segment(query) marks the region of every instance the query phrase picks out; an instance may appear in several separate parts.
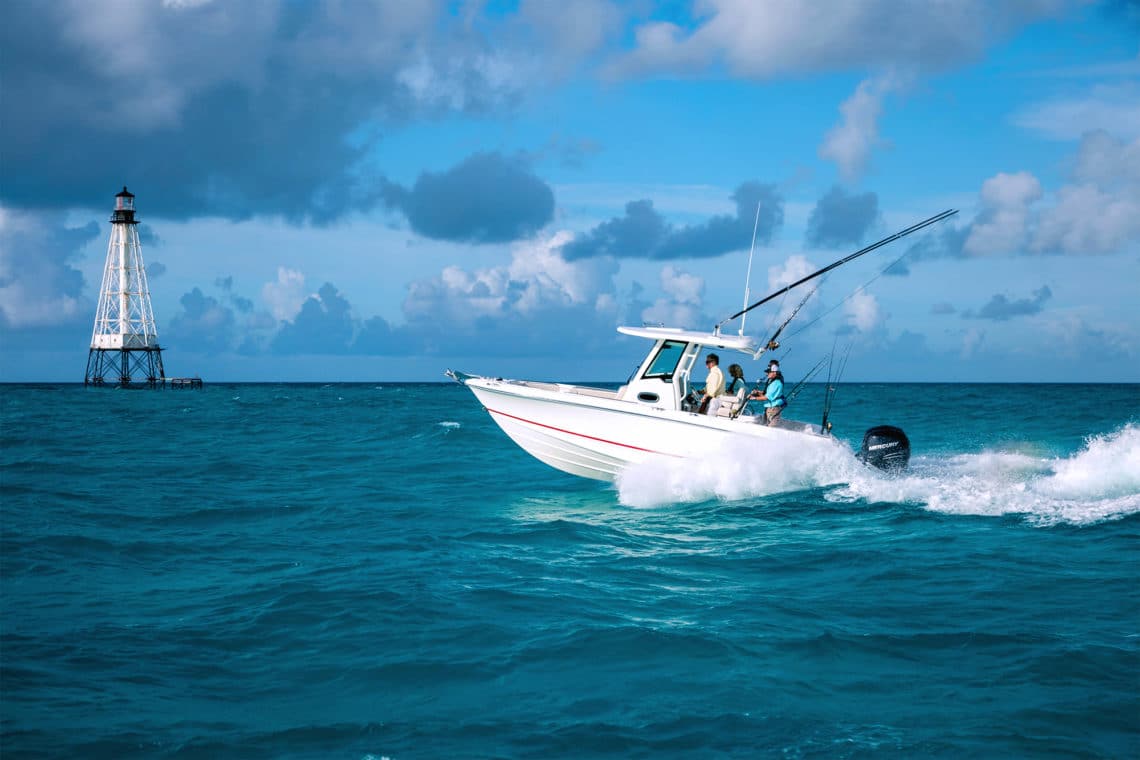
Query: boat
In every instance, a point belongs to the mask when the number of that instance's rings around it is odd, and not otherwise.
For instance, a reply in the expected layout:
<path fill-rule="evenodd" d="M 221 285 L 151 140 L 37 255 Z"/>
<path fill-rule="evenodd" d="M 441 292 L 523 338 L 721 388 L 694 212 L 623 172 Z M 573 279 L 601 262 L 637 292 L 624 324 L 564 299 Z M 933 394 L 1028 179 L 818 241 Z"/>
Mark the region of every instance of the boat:
<path fill-rule="evenodd" d="M 907 228 L 772 293 L 726 319 L 708 332 L 661 326 L 618 326 L 618 333 L 651 341 L 648 353 L 626 383 L 615 389 L 576 384 L 481 376 L 448 369 L 446 375 L 469 389 L 503 432 L 530 455 L 555 468 L 571 474 L 602 481 L 614 481 L 625 468 L 656 457 L 678 460 L 694 459 L 728 445 L 754 442 L 759 449 L 795 443 L 803 455 L 842 445 L 832 434 L 827 417 L 828 401 L 820 424 L 778 418 L 769 426 L 762 411 L 742 393 L 722 399 L 714 414 L 700 413 L 693 373 L 699 358 L 707 351 L 742 354 L 754 360 L 779 346 L 778 337 L 799 310 L 798 306 L 767 341 L 742 334 L 722 334 L 722 325 L 847 262 L 956 213 L 952 209 Z M 910 445 L 901 429 L 883 424 L 867 430 L 859 457 L 866 463 L 888 470 L 905 469 Z"/>

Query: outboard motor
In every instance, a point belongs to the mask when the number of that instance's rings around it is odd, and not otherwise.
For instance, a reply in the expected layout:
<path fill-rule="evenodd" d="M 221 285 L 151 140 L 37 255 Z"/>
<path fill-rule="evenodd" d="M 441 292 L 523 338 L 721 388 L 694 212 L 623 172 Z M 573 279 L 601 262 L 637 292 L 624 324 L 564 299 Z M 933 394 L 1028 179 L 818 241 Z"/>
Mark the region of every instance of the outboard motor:
<path fill-rule="evenodd" d="M 858 458 L 865 463 L 887 472 L 901 472 L 907 468 L 910 455 L 910 443 L 904 431 L 897 427 L 886 425 L 879 425 L 866 430 Z"/>

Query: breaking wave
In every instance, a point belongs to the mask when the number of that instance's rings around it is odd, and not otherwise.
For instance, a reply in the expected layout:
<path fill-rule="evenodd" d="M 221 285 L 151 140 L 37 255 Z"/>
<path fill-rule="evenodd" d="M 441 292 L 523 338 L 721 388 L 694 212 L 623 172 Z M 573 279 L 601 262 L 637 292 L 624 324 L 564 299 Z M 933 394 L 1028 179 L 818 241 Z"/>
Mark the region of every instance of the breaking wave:
<path fill-rule="evenodd" d="M 617 480 L 620 502 L 631 507 L 649 507 L 714 499 L 736 500 L 816 487 L 835 486 L 823 497 L 832 502 L 879 502 L 913 504 L 938 513 L 987 516 L 1022 515 L 1035 525 L 1086 524 L 1125 517 L 1140 511 L 1140 426 L 1129 424 L 1112 433 L 1089 437 L 1080 451 L 1065 457 L 1037 457 L 1018 452 L 988 451 L 972 454 L 914 457 L 907 472 L 896 477 L 861 465 L 848 447 L 839 443 L 821 453 L 807 442 L 785 447 L 773 453 L 741 446 L 730 452 L 712 452 L 706 460 L 684 462 L 653 460 L 628 468 Z"/>

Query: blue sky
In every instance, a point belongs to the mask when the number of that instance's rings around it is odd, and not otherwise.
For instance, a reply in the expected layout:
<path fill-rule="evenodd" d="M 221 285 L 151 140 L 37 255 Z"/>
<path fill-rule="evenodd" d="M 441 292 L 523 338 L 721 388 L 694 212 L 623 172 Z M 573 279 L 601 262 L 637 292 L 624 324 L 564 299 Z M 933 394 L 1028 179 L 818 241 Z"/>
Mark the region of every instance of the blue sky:
<path fill-rule="evenodd" d="M 80 381 L 86 362 L 114 195 L 125 184 L 135 193 L 154 309 L 169 375 L 233 381 L 441 380 L 444 368 L 515 377 L 622 381 L 645 349 L 640 340 L 616 335 L 616 325 L 650 322 L 704 330 L 741 308 L 756 205 L 762 210 L 750 288 L 754 298 L 945 208 L 961 210 L 951 221 L 865 257 L 829 276 L 782 337 L 785 372 L 796 378 L 833 349 L 849 350 L 848 379 L 896 381 L 1140 381 L 1140 3 L 954 0 L 939 3 L 698 0 L 691 2 L 329 2 L 181 0 L 89 3 L 9 3 L 0 37 L 0 381 Z M 800 299 L 791 297 L 748 315 L 747 331 L 762 337 Z"/>

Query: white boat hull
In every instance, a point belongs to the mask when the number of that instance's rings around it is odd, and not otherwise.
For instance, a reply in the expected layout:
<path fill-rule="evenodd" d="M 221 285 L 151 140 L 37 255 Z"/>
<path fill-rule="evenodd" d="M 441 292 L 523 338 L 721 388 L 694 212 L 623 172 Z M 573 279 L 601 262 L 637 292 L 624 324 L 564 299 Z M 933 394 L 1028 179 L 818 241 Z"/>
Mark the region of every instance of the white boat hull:
<path fill-rule="evenodd" d="M 624 467 L 656 457 L 683 459 L 705 456 L 734 440 L 768 441 L 776 445 L 790 437 L 815 441 L 821 446 L 835 446 L 834 438 L 814 432 L 811 425 L 786 422 L 784 427 L 768 427 L 758 423 L 756 417 L 714 417 L 656 407 L 647 404 L 581 394 L 589 389 L 540 383 L 525 383 L 464 375 L 462 380 L 505 433 L 524 450 L 550 466 L 577 476 L 612 482 Z"/>

